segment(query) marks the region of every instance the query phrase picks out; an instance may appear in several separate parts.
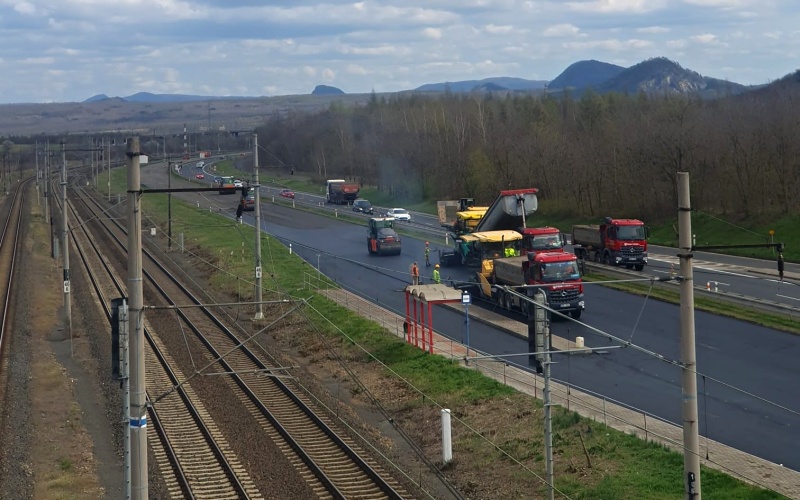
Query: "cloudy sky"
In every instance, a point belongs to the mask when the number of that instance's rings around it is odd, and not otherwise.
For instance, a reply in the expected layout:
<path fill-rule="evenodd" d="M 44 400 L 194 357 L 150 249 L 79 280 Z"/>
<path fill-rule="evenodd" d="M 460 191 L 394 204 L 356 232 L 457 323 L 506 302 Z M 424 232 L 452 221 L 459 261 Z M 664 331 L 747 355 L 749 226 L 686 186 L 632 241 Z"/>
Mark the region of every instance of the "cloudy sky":
<path fill-rule="evenodd" d="M 358 2 L 298 0 L 0 0 L 0 103 L 80 101 L 99 93 L 120 97 L 138 92 L 257 96 L 308 94 L 318 84 L 333 85 L 348 93 L 387 92 L 411 89 L 427 83 L 507 76 L 550 81 L 575 61 L 593 59 L 625 66 L 663 55 L 701 74 L 745 84 L 763 84 L 800 68 L 800 0 L 367 0 Z"/>

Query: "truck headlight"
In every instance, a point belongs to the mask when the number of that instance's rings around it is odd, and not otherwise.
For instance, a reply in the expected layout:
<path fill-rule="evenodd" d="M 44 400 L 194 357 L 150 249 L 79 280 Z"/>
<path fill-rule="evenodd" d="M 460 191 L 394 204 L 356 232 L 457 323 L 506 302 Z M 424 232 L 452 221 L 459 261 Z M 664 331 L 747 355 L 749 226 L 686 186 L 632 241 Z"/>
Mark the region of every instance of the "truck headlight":
<path fill-rule="evenodd" d="M 581 309 L 585 309 L 585 303 L 584 301 L 580 301 L 578 304 L 579 308 Z"/>

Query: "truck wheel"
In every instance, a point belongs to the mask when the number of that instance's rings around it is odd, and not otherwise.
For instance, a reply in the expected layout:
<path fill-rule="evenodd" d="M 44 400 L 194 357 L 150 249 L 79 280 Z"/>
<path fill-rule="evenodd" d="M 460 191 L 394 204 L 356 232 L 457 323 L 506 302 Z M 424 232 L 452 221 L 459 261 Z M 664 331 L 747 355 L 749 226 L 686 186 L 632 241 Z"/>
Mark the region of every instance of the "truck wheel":
<path fill-rule="evenodd" d="M 383 252 L 381 247 L 380 244 L 377 248 L 377 253 L 379 256 L 383 256 Z"/>
<path fill-rule="evenodd" d="M 612 266 L 614 265 L 610 252 L 604 254 L 604 263 L 610 266 Z"/>
<path fill-rule="evenodd" d="M 633 265 L 631 264 L 627 264 L 625 265 L 626 269 L 632 269 L 633 267 Z"/>
<path fill-rule="evenodd" d="M 637 264 L 633 267 L 638 271 L 642 271 L 644 267 L 644 265 L 642 264 Z"/>
<path fill-rule="evenodd" d="M 577 319 L 576 320 L 580 318 L 582 314 L 582 310 L 581 309 L 578 309 L 571 311 L 570 315 L 573 319 Z"/>

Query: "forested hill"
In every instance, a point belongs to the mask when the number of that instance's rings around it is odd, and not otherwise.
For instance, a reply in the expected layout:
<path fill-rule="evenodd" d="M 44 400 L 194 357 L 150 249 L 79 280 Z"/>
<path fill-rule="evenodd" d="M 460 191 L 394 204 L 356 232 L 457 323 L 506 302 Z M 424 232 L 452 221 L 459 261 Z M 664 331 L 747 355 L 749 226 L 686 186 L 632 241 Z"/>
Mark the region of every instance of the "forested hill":
<path fill-rule="evenodd" d="M 539 187 L 545 206 L 584 215 L 636 216 L 652 220 L 673 216 L 676 210 L 675 177 L 678 170 L 691 172 L 693 207 L 715 213 L 751 215 L 800 211 L 800 164 L 800 84 L 795 76 L 759 92 L 707 101 L 679 94 L 653 95 L 585 92 L 579 99 L 532 96 L 452 95 L 429 97 L 417 95 L 374 98 L 363 107 L 334 106 L 315 114 L 292 113 L 276 117 L 258 130 L 259 140 L 280 160 L 312 175 L 346 176 L 381 187 L 407 199 L 449 199 L 466 196 L 490 202 L 501 188 Z"/>

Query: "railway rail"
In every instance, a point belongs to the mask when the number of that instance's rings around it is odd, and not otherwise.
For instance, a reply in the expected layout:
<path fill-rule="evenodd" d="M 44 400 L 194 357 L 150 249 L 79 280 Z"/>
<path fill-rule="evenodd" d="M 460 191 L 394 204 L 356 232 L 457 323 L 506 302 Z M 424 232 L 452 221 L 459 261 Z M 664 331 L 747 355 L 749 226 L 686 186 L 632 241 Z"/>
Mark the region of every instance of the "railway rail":
<path fill-rule="evenodd" d="M 10 333 L 10 316 L 12 309 L 15 264 L 18 250 L 23 218 L 23 209 L 25 198 L 25 189 L 30 184 L 31 178 L 17 184 L 10 200 L 5 200 L 12 205 L 7 212 L 3 222 L 2 231 L 0 235 L 0 356 L 2 356 L 4 346 L 7 342 L 7 338 Z M 4 363 L 0 362 L 0 375 L 3 370 Z"/>
<path fill-rule="evenodd" d="M 201 301 L 193 294 L 149 252 L 143 251 L 144 258 L 143 275 L 165 303 L 171 305 L 189 302 L 199 307 L 175 310 L 187 328 L 205 348 L 210 370 L 225 374 L 231 390 L 266 434 L 276 443 L 293 464 L 310 488 L 320 498 L 407 498 L 408 494 L 400 483 L 383 471 L 381 465 L 366 455 L 357 443 L 347 436 L 338 435 L 330 418 L 313 410 L 311 400 L 301 392 L 293 390 L 288 383 L 275 376 L 263 376 L 281 374 L 280 366 L 266 362 L 250 349 L 207 308 L 201 306 Z M 102 216 L 102 206 L 81 190 L 75 189 L 81 212 L 87 214 L 84 218 L 108 233 L 120 252 L 124 251 L 124 230 L 119 224 Z M 147 391 L 153 398 L 152 409 L 157 410 L 170 403 L 177 380 L 187 380 L 180 377 L 164 382 L 159 391 Z M 189 452 L 180 448 L 175 455 L 179 457 Z M 189 488 L 193 478 L 188 477 Z M 190 381 L 182 386 L 190 386 Z"/>

